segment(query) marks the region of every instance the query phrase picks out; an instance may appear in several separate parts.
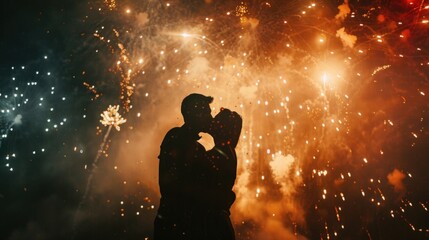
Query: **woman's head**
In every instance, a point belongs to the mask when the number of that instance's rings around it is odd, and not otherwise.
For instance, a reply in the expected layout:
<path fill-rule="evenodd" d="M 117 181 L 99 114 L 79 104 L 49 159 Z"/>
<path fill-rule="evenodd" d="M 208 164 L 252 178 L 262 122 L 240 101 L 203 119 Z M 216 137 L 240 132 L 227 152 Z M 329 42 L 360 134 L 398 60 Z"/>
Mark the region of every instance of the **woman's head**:
<path fill-rule="evenodd" d="M 221 109 L 221 111 L 217 114 L 213 120 L 212 127 L 211 125 L 210 133 L 214 139 L 216 145 L 229 145 L 235 148 L 238 142 L 242 127 L 242 119 L 239 114 L 228 109 Z"/>

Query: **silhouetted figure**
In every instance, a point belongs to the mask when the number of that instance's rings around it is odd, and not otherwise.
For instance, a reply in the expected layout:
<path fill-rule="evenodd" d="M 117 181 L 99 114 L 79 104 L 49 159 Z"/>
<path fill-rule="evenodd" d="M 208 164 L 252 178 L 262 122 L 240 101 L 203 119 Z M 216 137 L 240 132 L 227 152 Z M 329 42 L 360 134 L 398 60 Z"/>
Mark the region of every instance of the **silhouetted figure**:
<path fill-rule="evenodd" d="M 215 140 L 215 147 L 206 153 L 206 158 L 195 163 L 200 168 L 195 171 L 200 173 L 201 178 L 200 182 L 205 185 L 205 199 L 201 200 L 205 207 L 205 216 L 203 217 L 205 226 L 204 240 L 234 240 L 235 236 L 233 226 L 230 220 L 230 213 L 229 209 L 235 200 L 235 194 L 232 189 L 236 179 L 237 163 L 235 148 L 238 142 L 242 126 L 242 118 L 238 114 L 227 109 L 222 109 L 220 113 L 216 115 L 211 128 L 209 132 Z"/>
<path fill-rule="evenodd" d="M 195 93 L 186 97 L 182 102 L 181 111 L 185 122 L 183 126 L 171 129 L 166 135 L 161 145 L 161 151 L 159 157 L 159 183 L 161 195 L 160 204 L 154 225 L 154 240 L 235 240 L 234 230 L 229 217 L 229 210 L 235 199 L 235 194 L 232 190 L 236 177 L 237 161 L 235 150 L 241 131 L 242 119 L 238 114 L 227 109 L 222 109 L 220 113 L 213 119 L 211 115 L 210 105 L 214 98 Z M 198 142 L 200 132 L 210 133 L 214 138 L 215 146 L 212 150 L 208 151 Z"/>
<path fill-rule="evenodd" d="M 160 204 L 154 225 L 154 240 L 179 240 L 198 239 L 202 240 L 202 229 L 195 225 L 200 223 L 197 221 L 196 212 L 200 210 L 195 204 L 200 201 L 201 191 L 199 183 L 195 181 L 196 177 L 193 167 L 196 161 L 204 159 L 206 152 L 203 146 L 196 141 L 200 139 L 199 132 L 207 132 L 213 119 L 211 115 L 211 110 L 209 105 L 214 98 L 194 93 L 186 97 L 182 100 L 181 111 L 185 122 L 183 126 L 171 129 L 166 135 L 162 143 L 159 158 L 159 183 L 161 195 Z"/>

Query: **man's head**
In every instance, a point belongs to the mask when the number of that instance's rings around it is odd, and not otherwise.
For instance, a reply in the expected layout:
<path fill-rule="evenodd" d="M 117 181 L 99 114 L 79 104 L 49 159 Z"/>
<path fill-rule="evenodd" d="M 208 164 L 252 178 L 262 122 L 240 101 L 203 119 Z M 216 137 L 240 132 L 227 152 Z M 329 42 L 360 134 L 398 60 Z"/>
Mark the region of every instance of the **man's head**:
<path fill-rule="evenodd" d="M 211 114 L 211 110 L 209 104 L 213 102 L 213 97 L 195 93 L 192 93 L 183 99 L 181 106 L 181 112 L 184 118 L 185 124 L 192 127 L 194 129 L 199 132 L 207 132 L 213 118 Z"/>

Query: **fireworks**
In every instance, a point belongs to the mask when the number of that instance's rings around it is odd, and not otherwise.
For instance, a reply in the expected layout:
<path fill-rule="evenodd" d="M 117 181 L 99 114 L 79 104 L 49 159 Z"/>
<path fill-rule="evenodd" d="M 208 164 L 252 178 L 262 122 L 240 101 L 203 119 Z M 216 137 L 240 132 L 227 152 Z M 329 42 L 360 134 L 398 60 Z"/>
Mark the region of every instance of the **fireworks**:
<path fill-rule="evenodd" d="M 113 106 L 109 105 L 108 109 L 101 114 L 100 115 L 102 118 L 103 119 L 99 121 L 105 126 L 114 126 L 117 131 L 120 131 L 120 125 L 126 122 L 126 120 L 122 118 L 118 111 L 119 109 L 119 105 Z"/>
<path fill-rule="evenodd" d="M 38 142 L 30 147 L 23 148 L 16 143 L 22 141 L 27 134 L 40 138 L 54 136 L 63 129 L 67 122 L 68 115 L 65 109 L 61 109 L 61 104 L 68 104 L 68 96 L 60 91 L 57 91 L 57 76 L 51 72 L 55 66 L 51 66 L 47 55 L 40 58 L 41 65 L 32 64 L 27 66 L 11 67 L 1 78 L 5 80 L 0 93 L 0 151 L 1 157 L 5 160 L 4 165 L 11 173 L 15 170 L 14 166 L 17 158 L 21 160 L 28 158 L 37 157 L 48 152 L 49 147 Z"/>
<path fill-rule="evenodd" d="M 204 16 L 198 15 L 185 17 L 186 8 L 178 3 L 168 3 L 165 9 L 154 5 L 136 11 L 138 15 L 144 14 L 147 28 L 127 30 L 136 40 L 130 37 L 128 42 L 122 42 L 130 57 L 145 54 L 145 66 L 137 70 L 145 76 L 129 78 L 129 82 L 144 88 L 160 109 L 165 109 L 171 101 L 180 103 L 180 97 L 187 92 L 197 91 L 216 96 L 213 109 L 215 113 L 221 106 L 233 106 L 238 109 L 246 121 L 238 152 L 241 162 L 236 190 L 239 197 L 233 211 L 238 223 L 253 222 L 255 229 L 237 226 L 239 234 L 245 236 L 247 231 L 255 231 L 256 235 L 269 235 L 282 240 L 289 235 L 315 237 L 324 239 L 341 238 L 348 235 L 355 226 L 349 223 L 358 215 L 352 210 L 353 202 L 362 199 L 367 202 L 359 206 L 367 215 L 375 208 L 385 208 L 395 206 L 396 199 L 407 192 L 403 184 L 407 176 L 400 170 L 391 171 L 392 164 L 382 168 L 382 162 L 393 153 L 388 140 L 402 118 L 391 116 L 390 106 L 397 106 L 395 102 L 390 104 L 379 98 L 380 108 L 364 99 L 373 96 L 372 91 L 395 92 L 397 88 L 388 89 L 380 83 L 382 74 L 389 71 L 404 54 L 395 53 L 390 44 L 396 33 L 404 31 L 392 28 L 388 30 L 370 25 L 370 19 L 387 22 L 388 18 L 370 7 L 352 8 L 346 0 L 338 9 L 337 15 L 329 17 L 318 15 L 323 8 L 336 7 L 317 3 L 301 6 L 295 2 L 289 5 L 276 2 L 241 2 L 236 5 L 219 6 L 218 12 Z M 388 60 L 379 62 L 374 60 L 372 49 L 381 49 Z M 360 225 L 364 230 L 363 235 L 370 238 L 376 233 L 369 230 L 372 221 Z M 417 19 L 412 22 L 396 22 L 404 27 L 422 20 Z M 317 44 L 313 48 L 307 39 L 317 37 Z M 253 214 L 244 209 L 259 206 Z M 161 111 L 154 110 L 147 115 L 160 115 Z M 157 32 L 149 32 L 150 26 L 156 26 Z M 287 222 L 291 222 L 290 227 L 278 227 Z M 274 216 L 267 222 L 262 216 Z M 305 218 L 319 219 L 309 223 Z M 169 101 L 164 101 L 163 96 L 169 96 Z M 417 137 L 417 133 L 412 130 L 411 135 Z M 368 109 L 362 104 L 374 106 Z M 391 186 L 399 190 L 391 192 Z M 400 98 L 410 98 L 401 94 Z M 145 79 L 158 79 L 151 82 Z"/>
<path fill-rule="evenodd" d="M 186 4 L 180 1 L 162 2 L 156 1 L 136 2 L 101 1 L 89 3 L 89 14 L 84 20 L 90 30 L 83 37 L 90 54 L 84 55 L 98 64 L 86 63 L 86 72 L 80 77 L 92 101 L 84 108 L 98 109 L 84 113 L 91 116 L 108 102 L 120 102 L 102 112 L 100 123 L 108 127 L 92 165 L 83 199 L 90 198 L 89 187 L 92 177 L 104 179 L 93 172 L 100 157 L 106 157 L 105 177 L 106 184 L 110 184 L 109 177 L 116 176 L 123 193 L 115 198 L 108 196 L 104 200 L 101 189 L 97 196 L 115 217 L 132 221 L 131 217 L 148 218 L 156 208 L 152 195 L 156 197 L 157 177 L 156 161 L 160 142 L 166 130 L 180 123 L 180 101 L 192 91 L 214 96 L 213 113 L 217 113 L 221 107 L 228 107 L 240 113 L 244 121 L 242 136 L 238 147 L 239 171 L 235 190 L 238 196 L 232 212 L 238 239 L 263 239 L 266 235 L 274 239 L 344 239 L 352 237 L 362 239 L 389 238 L 399 233 L 404 238 L 423 238 L 429 233 L 427 191 L 421 189 L 426 175 L 420 166 L 427 155 L 429 106 L 427 102 L 429 61 L 427 45 L 428 9 L 424 1 L 398 1 L 383 5 L 379 3 L 334 2 L 264 1 L 203 1 Z M 25 122 L 25 114 L 1 105 L 8 117 L 2 117 L 2 139 Z M 66 123 L 67 118 L 49 117 L 47 133 Z M 128 125 L 110 141 L 109 136 L 111 128 L 118 129 L 125 121 Z M 17 154 L 7 150 L 8 168 Z M 51 102 L 45 95 L 36 102 L 44 106 Z M 123 110 L 126 120 L 119 114 L 119 105 Z"/>

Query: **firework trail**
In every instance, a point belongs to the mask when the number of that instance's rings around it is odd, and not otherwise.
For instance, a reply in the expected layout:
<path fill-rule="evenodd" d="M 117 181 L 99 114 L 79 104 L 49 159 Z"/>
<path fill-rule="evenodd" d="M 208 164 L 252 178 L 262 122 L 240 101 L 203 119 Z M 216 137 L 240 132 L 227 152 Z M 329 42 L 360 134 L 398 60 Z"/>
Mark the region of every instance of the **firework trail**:
<path fill-rule="evenodd" d="M 92 180 L 96 171 L 98 161 L 104 151 L 105 145 L 106 144 L 112 128 L 113 126 L 118 131 L 120 131 L 120 125 L 126 122 L 126 120 L 122 118 L 118 111 L 119 109 L 119 105 L 113 106 L 109 105 L 108 109 L 101 114 L 102 120 L 99 121 L 105 126 L 108 126 L 106 133 L 104 135 L 102 142 L 99 147 L 97 154 L 92 163 L 92 169 L 88 177 L 86 184 L 85 190 L 80 202 L 76 210 L 73 227 L 73 233 L 75 233 L 76 228 L 78 221 L 77 217 L 83 205 L 87 199 L 90 193 Z M 74 239 L 74 234 L 73 237 Z"/>

